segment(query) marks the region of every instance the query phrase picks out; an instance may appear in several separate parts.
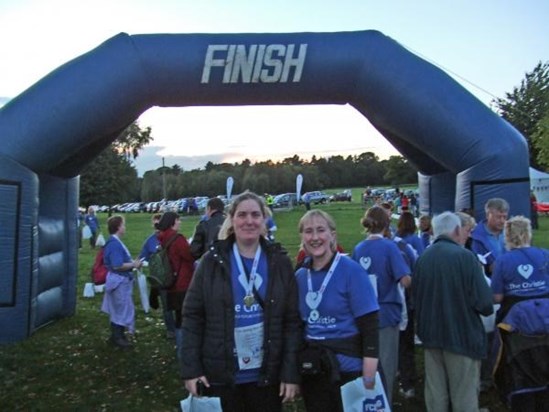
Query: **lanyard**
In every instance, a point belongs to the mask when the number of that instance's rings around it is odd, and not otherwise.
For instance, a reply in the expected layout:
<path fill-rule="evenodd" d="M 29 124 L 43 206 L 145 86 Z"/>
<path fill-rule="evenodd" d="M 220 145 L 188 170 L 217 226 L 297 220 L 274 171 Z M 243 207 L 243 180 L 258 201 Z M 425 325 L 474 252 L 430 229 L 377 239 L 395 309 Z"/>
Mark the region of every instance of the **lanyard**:
<path fill-rule="evenodd" d="M 244 275 L 248 278 L 247 283 L 247 285 L 243 284 L 246 294 L 246 296 L 253 296 L 253 292 L 252 292 L 256 277 L 257 273 L 257 269 L 259 262 L 262 250 L 260 245 L 258 245 L 254 258 L 251 271 L 248 277 L 248 273 L 244 270 L 244 266 L 237 247 L 236 243 L 233 243 L 233 254 L 235 258 L 238 268 L 240 274 Z"/>
<path fill-rule="evenodd" d="M 307 274 L 307 279 L 308 291 L 306 295 L 306 303 L 312 310 L 316 310 L 320 304 L 322 300 L 324 292 L 339 262 L 341 254 L 337 251 L 334 259 L 322 283 L 320 288 L 317 292 L 313 292 L 312 287 L 311 272 L 309 268 Z"/>
<path fill-rule="evenodd" d="M 117 235 L 113 234 L 112 237 L 113 237 L 118 241 L 125 251 L 130 259 L 132 258 L 130 253 L 129 251 L 123 242 L 121 241 Z"/>

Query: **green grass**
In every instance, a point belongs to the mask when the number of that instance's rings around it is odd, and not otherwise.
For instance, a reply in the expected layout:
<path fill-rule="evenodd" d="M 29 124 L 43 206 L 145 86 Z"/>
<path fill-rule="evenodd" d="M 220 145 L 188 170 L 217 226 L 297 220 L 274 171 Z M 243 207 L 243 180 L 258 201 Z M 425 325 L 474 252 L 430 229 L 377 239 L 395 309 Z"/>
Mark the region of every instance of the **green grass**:
<path fill-rule="evenodd" d="M 28 339 L 19 343 L 0 347 L 0 411 L 73 411 L 174 411 L 186 394 L 178 377 L 173 341 L 166 340 L 161 313 L 155 310 L 146 315 L 139 305 L 138 294 L 134 295 L 137 309 L 134 349 L 125 352 L 106 344 L 109 333 L 109 319 L 100 310 L 102 294 L 90 299 L 82 298 L 84 284 L 89 280 L 89 274 L 95 254 L 84 241 L 79 257 L 78 296 L 75 316 L 60 320 L 40 329 Z M 357 188 L 352 203 L 342 202 L 321 206 L 336 219 L 339 243 L 348 251 L 364 236 L 359 222 L 364 212 Z M 276 211 L 275 218 L 278 228 L 276 239 L 285 245 L 292 257 L 296 256 L 299 246 L 297 224 L 304 211 L 302 206 L 289 211 Z M 127 214 L 127 232 L 124 241 L 133 255 L 137 255 L 144 240 L 152 231 L 149 214 Z M 420 379 L 416 386 L 417 399 L 405 400 L 396 395 L 394 399 L 394 411 L 424 411 L 422 392 L 422 353 L 419 347 L 416 354 Z M 535 233 L 535 242 L 538 246 L 549 247 L 549 218 L 543 216 L 540 220 L 540 230 Z M 494 391 L 481 396 L 481 405 L 493 411 L 503 409 Z M 181 231 L 187 238 L 191 235 L 199 217 L 186 217 L 182 219 Z M 303 411 L 303 406 L 299 403 L 286 407 L 285 411 Z M 104 234 L 106 215 L 99 214 Z"/>

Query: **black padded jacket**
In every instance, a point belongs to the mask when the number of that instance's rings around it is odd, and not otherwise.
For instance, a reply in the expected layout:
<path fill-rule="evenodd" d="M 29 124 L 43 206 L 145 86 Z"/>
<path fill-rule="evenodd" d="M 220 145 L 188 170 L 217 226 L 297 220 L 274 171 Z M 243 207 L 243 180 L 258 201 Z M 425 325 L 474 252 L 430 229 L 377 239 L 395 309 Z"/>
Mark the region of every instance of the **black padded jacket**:
<path fill-rule="evenodd" d="M 235 324 L 235 313 L 231 282 L 230 255 L 234 241 L 234 236 L 228 239 L 215 242 L 203 257 L 194 275 L 183 305 L 183 341 L 181 353 L 181 379 L 192 379 L 203 375 L 212 383 L 233 385 L 236 368 L 234 330 Z M 261 245 L 267 256 L 269 276 L 267 290 L 264 302 L 264 336 L 263 340 L 264 354 L 258 385 L 263 386 L 280 383 L 299 383 L 296 354 L 302 343 L 302 323 L 299 316 L 297 286 L 291 262 L 284 249 L 277 243 L 268 243 L 262 240 Z"/>
<path fill-rule="evenodd" d="M 225 216 L 222 211 L 215 211 L 208 220 L 202 221 L 197 225 L 190 245 L 191 253 L 196 260 L 200 259 L 208 250 L 209 248 L 217 239 L 220 228 L 225 220 Z"/>

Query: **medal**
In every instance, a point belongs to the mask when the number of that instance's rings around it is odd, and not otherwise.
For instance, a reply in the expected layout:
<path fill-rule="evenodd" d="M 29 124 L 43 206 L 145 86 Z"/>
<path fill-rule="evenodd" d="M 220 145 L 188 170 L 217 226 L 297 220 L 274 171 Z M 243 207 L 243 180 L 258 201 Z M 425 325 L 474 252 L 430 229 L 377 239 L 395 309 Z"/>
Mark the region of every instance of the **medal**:
<path fill-rule="evenodd" d="M 246 307 L 249 308 L 254 304 L 255 300 L 253 296 L 254 295 L 246 295 L 243 300 Z"/>

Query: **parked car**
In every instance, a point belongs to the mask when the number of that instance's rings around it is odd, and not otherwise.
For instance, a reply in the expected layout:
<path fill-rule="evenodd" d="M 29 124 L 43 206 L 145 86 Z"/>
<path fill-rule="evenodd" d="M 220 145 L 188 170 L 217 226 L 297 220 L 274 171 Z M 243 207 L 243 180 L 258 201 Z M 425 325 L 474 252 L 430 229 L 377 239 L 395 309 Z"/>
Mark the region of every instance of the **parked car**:
<path fill-rule="evenodd" d="M 307 192 L 303 194 L 302 199 L 308 196 L 310 203 L 317 204 L 323 204 L 329 201 L 329 195 L 328 195 L 323 192 L 319 191 L 310 191 L 312 192 Z"/>
<path fill-rule="evenodd" d="M 352 191 L 349 189 L 347 189 L 342 192 L 336 193 L 330 196 L 329 200 L 330 202 L 339 201 L 346 201 L 351 202 L 352 198 Z"/>
<path fill-rule="evenodd" d="M 297 204 L 297 198 L 296 193 L 283 193 L 285 194 L 280 194 L 275 196 L 273 200 L 273 208 L 289 207 Z"/>

